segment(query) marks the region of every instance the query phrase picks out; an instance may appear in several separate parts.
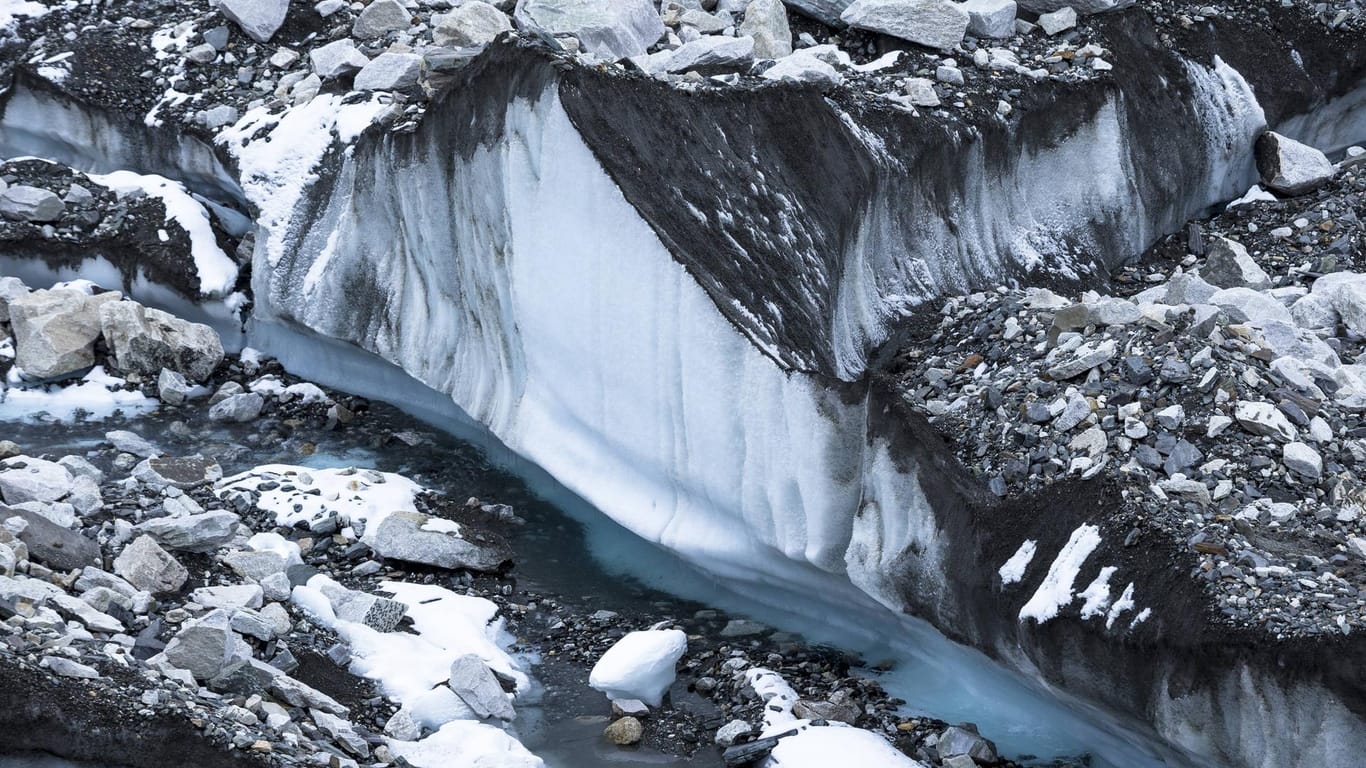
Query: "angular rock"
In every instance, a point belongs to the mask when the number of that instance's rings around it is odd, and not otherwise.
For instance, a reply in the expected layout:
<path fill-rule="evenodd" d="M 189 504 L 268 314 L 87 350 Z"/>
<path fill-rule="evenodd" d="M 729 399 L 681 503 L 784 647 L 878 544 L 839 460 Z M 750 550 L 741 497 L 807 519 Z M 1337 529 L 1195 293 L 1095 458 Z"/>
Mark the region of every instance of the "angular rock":
<path fill-rule="evenodd" d="M 969 13 L 958 4 L 947 0 L 854 0 L 841 14 L 841 20 L 852 27 L 877 32 L 940 50 L 949 50 L 961 43 L 967 31 L 970 20 Z"/>
<path fill-rule="evenodd" d="M 0 277 L 0 323 L 6 323 L 10 320 L 8 307 L 10 301 L 29 293 L 29 288 L 17 278 L 11 277 Z"/>
<path fill-rule="evenodd" d="M 145 460 L 134 467 L 133 478 L 157 493 L 167 487 L 174 487 L 184 490 L 190 490 L 203 485 L 215 482 L 222 478 L 222 469 L 215 460 L 196 456 L 189 457 L 162 457 Z"/>
<path fill-rule="evenodd" d="M 65 205 L 59 196 L 49 190 L 25 185 L 14 185 L 0 192 L 0 216 L 12 220 L 36 222 L 48 222 L 58 220 L 65 211 Z"/>
<path fill-rule="evenodd" d="M 149 458 L 160 456 L 162 452 L 155 445 L 133 432 L 124 430 L 117 430 L 105 433 L 105 439 L 117 450 L 142 458 Z"/>
<path fill-rule="evenodd" d="M 480 718 L 492 717 L 507 721 L 515 720 L 516 714 L 510 701 L 497 679 L 480 657 L 472 654 L 467 654 L 459 657 L 451 664 L 449 686 L 461 700 L 465 702 Z"/>
<path fill-rule="evenodd" d="M 358 16 L 353 24 L 352 34 L 355 39 L 369 40 L 381 37 L 391 32 L 406 30 L 411 24 L 413 15 L 397 0 L 373 0 Z"/>
<path fill-rule="evenodd" d="M 1224 237 L 1218 237 L 1209 246 L 1207 259 L 1200 276 L 1210 283 L 1221 288 L 1246 287 L 1261 291 L 1271 286 L 1271 278 L 1252 258 L 1242 244 Z"/>
<path fill-rule="evenodd" d="M 215 0 L 222 13 L 241 28 L 243 32 L 259 43 L 267 42 L 283 24 L 289 10 L 289 0 Z"/>
<path fill-rule="evenodd" d="M 720 70 L 732 69 L 752 59 L 754 44 L 753 37 L 727 37 L 718 35 L 701 37 L 678 48 L 664 65 L 666 72 L 677 73 L 696 70 L 705 74 Z"/>
<path fill-rule="evenodd" d="M 583 49 L 601 57 L 614 60 L 641 55 L 664 35 L 666 30 L 659 14 L 657 4 L 649 0 L 518 0 L 514 13 L 518 28 L 527 31 L 538 31 L 549 36 L 570 35 L 578 39 Z"/>
<path fill-rule="evenodd" d="M 122 371 L 139 373 L 148 377 L 159 376 L 162 369 L 169 369 L 183 374 L 193 381 L 202 382 L 210 376 L 224 358 L 224 351 L 218 334 L 207 325 L 191 323 L 159 310 L 147 308 L 133 301 L 117 301 L 104 304 L 99 309 L 101 330 L 117 367 Z"/>
<path fill-rule="evenodd" d="M 754 41 L 753 54 L 756 58 L 779 59 L 792 53 L 792 35 L 785 8 L 781 0 L 751 0 L 745 7 L 743 20 L 736 31 L 738 35 L 752 37 Z"/>
<path fill-rule="evenodd" d="M 63 465 L 49 461 L 21 456 L 0 465 L 0 496 L 6 504 L 16 505 L 30 502 L 51 503 L 63 498 L 73 490 L 75 479 Z"/>
<path fill-rule="evenodd" d="M 167 662 L 178 668 L 188 670 L 199 682 L 207 681 L 219 675 L 228 666 L 253 658 L 250 646 L 231 629 L 231 613 L 223 610 L 215 610 L 181 629 L 168 644 L 164 652 Z"/>
<path fill-rule="evenodd" d="M 1288 468 L 1306 479 L 1317 482 L 1321 478 L 1323 469 L 1323 460 L 1319 453 L 1307 444 L 1302 442 L 1288 442 L 1283 447 L 1282 461 Z"/>
<path fill-rule="evenodd" d="M 1293 325 L 1293 319 L 1284 304 L 1267 294 L 1245 287 L 1234 287 L 1220 290 L 1210 297 L 1209 302 L 1224 311 L 1232 322 L 1259 325 L 1268 322 L 1280 322 Z"/>
<path fill-rule="evenodd" d="M 26 375 L 40 379 L 60 378 L 80 372 L 95 365 L 94 345 L 101 333 L 101 307 L 122 298 L 119 293 L 113 292 L 92 296 L 72 288 L 34 291 L 10 300 L 8 306 L 16 347 L 16 364 Z"/>
<path fill-rule="evenodd" d="M 79 569 L 100 561 L 100 545 L 79 533 L 57 525 L 43 516 L 34 512 L 0 505 L 0 523 L 15 517 L 22 518 L 26 526 L 16 536 L 27 547 L 30 559 L 43 564 L 54 570 L 63 571 Z"/>
<path fill-rule="evenodd" d="M 966 755 L 981 763 L 991 764 L 997 761 L 997 755 L 995 747 L 991 742 L 972 731 L 959 726 L 951 726 L 940 735 L 937 747 L 938 754 L 942 760 L 957 755 Z"/>
<path fill-rule="evenodd" d="M 354 80 L 354 89 L 359 90 L 368 90 L 389 91 L 410 88 L 416 85 L 422 72 L 423 58 L 418 54 L 387 52 L 372 60 L 363 67 Z"/>
<path fill-rule="evenodd" d="M 203 587 L 193 590 L 190 594 L 191 600 L 207 608 L 218 608 L 234 610 L 243 608 L 256 609 L 261 608 L 264 603 L 262 587 L 255 585 L 228 585 Z"/>
<path fill-rule="evenodd" d="M 1255 148 L 1256 163 L 1264 186 L 1274 191 L 1289 195 L 1301 195 L 1318 188 L 1331 179 L 1335 172 L 1333 165 L 1321 151 L 1272 131 L 1267 131 L 1258 138 Z"/>
<path fill-rule="evenodd" d="M 1112 340 L 1107 340 L 1097 344 L 1083 344 L 1073 352 L 1060 354 L 1047 370 L 1049 377 L 1056 381 L 1066 380 L 1082 374 L 1114 358 L 1117 353 L 1116 343 Z"/>
<path fill-rule="evenodd" d="M 309 55 L 312 68 L 319 77 L 325 79 L 333 79 L 357 72 L 369 62 L 368 57 L 356 48 L 354 41 L 349 38 L 343 38 L 311 50 Z"/>
<path fill-rule="evenodd" d="M 976 37 L 1000 39 L 1009 38 L 1016 34 L 1015 23 L 1017 12 L 1017 3 L 1013 0 L 967 0 L 960 5 L 969 15 L 968 32 Z"/>
<path fill-rule="evenodd" d="M 183 375 L 179 372 L 163 368 L 158 377 L 158 396 L 163 402 L 173 405 L 183 404 L 188 398 L 191 391 L 191 387 Z"/>
<path fill-rule="evenodd" d="M 762 78 L 778 82 L 808 83 L 826 87 L 836 87 L 843 81 L 843 77 L 835 67 L 817 57 L 810 55 L 804 48 L 778 60 L 774 65 L 763 71 Z"/>
<path fill-rule="evenodd" d="M 378 555 L 385 558 L 429 565 L 450 569 L 465 569 L 477 571 L 496 571 L 507 559 L 502 552 L 476 544 L 461 537 L 457 527 L 447 521 L 414 512 L 394 512 L 385 518 L 376 531 L 372 547 Z"/>
<path fill-rule="evenodd" d="M 56 674 L 63 677 L 81 679 L 97 679 L 101 677 L 100 673 L 92 667 L 61 656 L 47 656 L 42 659 L 42 665 L 50 669 Z"/>
<path fill-rule="evenodd" d="M 1078 17 L 1076 10 L 1068 5 L 1052 12 L 1040 14 L 1037 22 L 1047 35 L 1052 36 L 1075 27 L 1077 23 Z"/>
<path fill-rule="evenodd" d="M 449 13 L 435 17 L 433 31 L 433 41 L 437 46 L 454 47 L 481 47 L 491 42 L 501 33 L 512 29 L 511 21 L 508 16 L 489 3 L 478 0 L 472 0 L 456 7 Z"/>
<path fill-rule="evenodd" d="M 265 404 L 264 398 L 259 394 L 252 392 L 233 395 L 213 405 L 209 413 L 210 420 L 243 423 L 251 421 L 260 416 Z"/>
<path fill-rule="evenodd" d="M 318 709 L 331 714 L 344 715 L 348 709 L 325 694 L 287 675 L 278 675 L 271 680 L 269 691 L 290 706 Z"/>
<path fill-rule="evenodd" d="M 153 518 L 133 526 L 136 532 L 152 537 L 157 543 L 169 549 L 194 552 L 206 552 L 211 551 L 229 542 L 234 538 L 240 519 L 236 514 L 224 511 L 213 511 L 185 516 Z"/>
<path fill-rule="evenodd" d="M 136 588 L 155 594 L 178 592 L 188 577 L 188 570 L 150 537 L 145 535 L 137 538 L 127 545 L 114 562 L 114 572 Z"/>
<path fill-rule="evenodd" d="M 1246 430 L 1254 434 L 1273 437 L 1283 442 L 1293 441 L 1297 435 L 1297 431 L 1282 412 L 1271 403 L 1248 401 L 1240 401 L 1235 405 L 1234 419 Z"/>

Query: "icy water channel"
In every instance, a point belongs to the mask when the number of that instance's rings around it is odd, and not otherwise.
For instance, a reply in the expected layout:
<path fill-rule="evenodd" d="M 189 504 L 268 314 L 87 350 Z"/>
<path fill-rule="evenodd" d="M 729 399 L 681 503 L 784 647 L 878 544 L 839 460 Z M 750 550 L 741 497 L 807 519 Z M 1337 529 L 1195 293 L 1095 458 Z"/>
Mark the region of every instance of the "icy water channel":
<path fill-rule="evenodd" d="M 922 622 L 890 614 L 831 576 L 831 594 L 816 596 L 785 595 L 780 585 L 740 595 L 623 529 L 505 449 L 478 447 L 445 431 L 462 429 L 454 420 L 433 428 L 394 407 L 374 402 L 363 427 L 330 432 L 311 426 L 300 427 L 284 441 L 262 445 L 250 426 L 191 425 L 202 430 L 193 440 L 171 440 L 166 427 L 183 412 L 169 411 L 91 422 L 6 421 L 5 406 L 0 404 L 0 430 L 32 454 L 81 454 L 100 446 L 105 431 L 130 428 L 172 453 L 214 455 L 228 475 L 264 463 L 292 463 L 316 468 L 360 466 L 401 473 L 459 500 L 469 496 L 512 505 L 528 523 L 511 531 L 518 584 L 585 614 L 607 609 L 632 616 L 686 620 L 702 607 L 720 608 L 855 654 L 889 672 L 858 669 L 854 673 L 877 677 L 891 694 L 906 700 L 906 715 L 925 714 L 952 722 L 972 721 L 1008 755 L 1035 757 L 1042 763 L 1085 755 L 1090 766 L 1163 766 L 1150 747 L 1096 713 L 1084 716 L 1029 686 L 980 654 L 951 643 Z M 721 766 L 720 751 L 708 745 L 687 760 L 645 750 L 624 750 L 607 744 L 601 734 L 610 708 L 604 696 L 586 686 L 586 673 L 547 660 L 532 667 L 531 673 L 541 684 L 539 700 L 520 708 L 518 737 L 553 768 L 597 768 L 601 766 Z M 48 768 L 62 763 L 24 761 L 30 758 L 0 758 L 1 768 Z M 678 684 L 672 695 L 705 715 L 707 703 Z M 377 435 L 403 432 L 421 436 L 420 445 L 378 440 Z"/>

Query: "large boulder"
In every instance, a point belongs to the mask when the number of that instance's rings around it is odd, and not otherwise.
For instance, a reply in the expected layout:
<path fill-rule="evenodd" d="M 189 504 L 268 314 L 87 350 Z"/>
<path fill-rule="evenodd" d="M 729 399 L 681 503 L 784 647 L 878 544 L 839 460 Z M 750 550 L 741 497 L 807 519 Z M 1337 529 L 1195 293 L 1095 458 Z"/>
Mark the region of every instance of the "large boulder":
<path fill-rule="evenodd" d="M 664 35 L 666 30 L 655 3 L 650 0 L 518 0 L 513 16 L 520 28 L 550 35 L 571 35 L 578 39 L 583 49 L 602 57 L 614 60 L 641 55 Z"/>
<path fill-rule="evenodd" d="M 841 14 L 850 4 L 852 0 L 784 0 L 785 4 L 801 15 L 812 18 L 834 27 L 841 27 L 845 24 L 841 19 Z"/>
<path fill-rule="evenodd" d="M 1245 287 L 1260 290 L 1271 286 L 1271 278 L 1256 262 L 1241 243 L 1224 237 L 1218 237 L 1209 246 L 1207 260 L 1200 273 L 1201 277 L 1212 285 L 1222 288 Z"/>
<path fill-rule="evenodd" d="M 163 546 L 173 550 L 196 552 L 212 551 L 234 539 L 240 519 L 236 514 L 224 511 L 212 511 L 198 514 L 150 519 L 136 525 L 135 530 L 151 537 Z"/>
<path fill-rule="evenodd" d="M 674 74 L 691 70 L 707 73 L 717 70 L 729 70 L 752 59 L 755 41 L 750 37 L 729 37 L 716 35 L 701 37 L 678 48 L 665 64 L 665 70 Z"/>
<path fill-rule="evenodd" d="M 9 277 L 0 277 L 0 323 L 7 323 L 10 319 L 8 307 L 10 301 L 29 293 L 29 289 L 19 278 Z"/>
<path fill-rule="evenodd" d="M 407 29 L 412 24 L 412 14 L 397 0 L 372 0 L 358 16 L 353 24 L 352 33 L 354 38 L 362 40 L 376 39 L 389 33 Z"/>
<path fill-rule="evenodd" d="M 44 189 L 23 185 L 14 185 L 0 192 L 0 215 L 7 219 L 23 221 L 40 222 L 54 221 L 61 217 L 65 209 L 65 205 L 55 193 Z"/>
<path fill-rule="evenodd" d="M 222 469 L 215 459 L 196 456 L 188 457 L 160 457 L 147 459 L 136 465 L 133 470 L 133 478 L 153 491 L 160 492 L 169 486 L 185 490 L 216 482 L 222 478 Z"/>
<path fill-rule="evenodd" d="M 167 661 L 175 667 L 189 671 L 199 682 L 208 681 L 231 665 L 242 663 L 252 658 L 251 646 L 231 629 L 231 611 L 218 609 L 182 628 L 170 642 L 163 653 Z"/>
<path fill-rule="evenodd" d="M 1321 151 L 1272 131 L 1267 131 L 1258 138 L 1255 148 L 1256 163 L 1264 186 L 1274 191 L 1289 195 L 1298 195 L 1313 191 L 1331 179 L 1335 172 L 1334 166 Z"/>
<path fill-rule="evenodd" d="M 13 508 L 0 504 L 0 523 L 15 517 L 21 518 L 25 524 L 17 536 L 28 548 L 30 559 L 43 564 L 54 570 L 67 571 L 83 568 L 100 561 L 100 549 L 96 542 L 74 531 L 55 524 L 42 515 L 32 511 Z"/>
<path fill-rule="evenodd" d="M 511 30 L 512 24 L 508 16 L 489 3 L 478 0 L 471 0 L 460 5 L 447 14 L 436 16 L 434 20 L 433 41 L 436 45 L 452 47 L 481 47 L 491 42 L 502 32 Z"/>
<path fill-rule="evenodd" d="M 841 15 L 841 19 L 851 27 L 873 31 L 925 46 L 942 50 L 950 50 L 963 41 L 971 18 L 960 5 L 949 0 L 855 0 Z"/>
<path fill-rule="evenodd" d="M 354 89 L 359 90 L 390 91 L 411 88 L 417 84 L 422 71 L 423 57 L 419 54 L 396 52 L 387 52 L 378 56 L 363 67 L 354 80 Z"/>
<path fill-rule="evenodd" d="M 259 43 L 267 42 L 283 24 L 289 10 L 289 0 L 216 0 L 221 13 L 240 27 L 243 32 Z"/>
<path fill-rule="evenodd" d="M 311 50 L 309 54 L 311 65 L 315 73 L 322 79 L 336 78 L 356 72 L 365 66 L 369 61 L 368 57 L 356 48 L 354 41 L 349 38 L 343 38 Z"/>
<path fill-rule="evenodd" d="M 970 16 L 968 32 L 977 37 L 1001 39 L 1010 37 L 1016 34 L 1015 26 L 1017 10 L 1016 0 L 966 0 L 960 5 Z"/>
<path fill-rule="evenodd" d="M 102 308 L 121 299 L 121 294 L 112 292 L 92 296 L 75 289 L 37 290 L 11 299 L 7 304 L 16 345 L 16 365 L 27 375 L 41 380 L 71 376 L 95 365 L 94 345 L 101 333 Z"/>
<path fill-rule="evenodd" d="M 480 657 L 470 654 L 459 656 L 451 665 L 449 685 L 453 692 L 481 718 L 492 717 L 509 721 L 515 718 L 515 711 L 507 695 L 494 675 Z"/>
<path fill-rule="evenodd" d="M 209 326 L 186 321 L 162 311 L 148 308 L 130 300 L 103 303 L 99 308 L 100 326 L 115 363 L 120 370 L 139 373 L 149 377 L 158 377 L 162 369 L 174 370 L 197 382 L 205 381 L 223 360 L 224 352 L 219 335 Z"/>
<path fill-rule="evenodd" d="M 478 571 L 496 571 L 506 560 L 505 554 L 499 550 L 474 543 L 461 536 L 461 526 L 442 519 L 415 512 L 393 512 L 379 524 L 370 545 L 380 557 L 452 569 L 464 569 Z"/>
<path fill-rule="evenodd" d="M 127 545 L 114 562 L 114 573 L 138 589 L 155 594 L 176 592 L 183 586 L 188 576 L 188 570 L 149 536 L 144 535 L 137 538 Z"/>
<path fill-rule="evenodd" d="M 1316 297 L 1325 302 L 1332 311 L 1336 312 L 1341 322 L 1353 334 L 1360 337 L 1366 337 L 1366 275 L 1349 272 L 1337 272 L 1325 275 L 1317 279 L 1313 284 L 1310 295 L 1300 300 Z"/>
<path fill-rule="evenodd" d="M 62 499 L 73 490 L 75 479 L 68 469 L 57 463 L 25 456 L 20 456 L 0 464 L 0 497 L 8 504 L 14 505 L 29 502 L 51 503 Z"/>
<path fill-rule="evenodd" d="M 757 58 L 777 59 L 789 55 L 792 51 L 792 35 L 785 8 L 781 0 L 751 0 L 745 8 L 743 20 L 738 29 L 739 35 L 752 37 L 754 41 L 753 54 Z"/>

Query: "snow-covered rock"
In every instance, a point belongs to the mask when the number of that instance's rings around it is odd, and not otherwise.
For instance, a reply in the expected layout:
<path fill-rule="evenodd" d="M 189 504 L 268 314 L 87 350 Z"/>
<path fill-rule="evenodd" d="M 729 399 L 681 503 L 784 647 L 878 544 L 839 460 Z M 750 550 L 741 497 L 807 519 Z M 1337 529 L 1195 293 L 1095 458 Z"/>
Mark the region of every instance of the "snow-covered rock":
<path fill-rule="evenodd" d="M 614 60 L 644 54 L 647 48 L 659 40 L 666 31 L 656 5 L 650 0 L 518 0 L 514 14 L 518 26 L 523 29 L 537 30 L 550 35 L 571 35 L 578 39 L 583 49 L 602 57 Z"/>
<path fill-rule="evenodd" d="M 676 674 L 675 666 L 686 652 L 688 636 L 680 630 L 646 630 L 630 632 L 605 652 L 591 671 L 589 681 L 590 686 L 605 693 L 612 700 L 635 699 L 653 707 L 659 706 L 665 694 L 674 681 Z"/>
<path fill-rule="evenodd" d="M 948 50 L 961 43 L 967 31 L 970 19 L 969 13 L 957 3 L 946 0 L 855 0 L 841 13 L 841 19 L 850 26 L 881 33 L 933 48 Z"/>
<path fill-rule="evenodd" d="M 1255 148 L 1256 161 L 1264 185 L 1274 191 L 1289 195 L 1300 195 L 1311 191 L 1321 186 L 1333 177 L 1336 169 L 1323 153 L 1317 149 L 1269 130 L 1258 139 Z"/>

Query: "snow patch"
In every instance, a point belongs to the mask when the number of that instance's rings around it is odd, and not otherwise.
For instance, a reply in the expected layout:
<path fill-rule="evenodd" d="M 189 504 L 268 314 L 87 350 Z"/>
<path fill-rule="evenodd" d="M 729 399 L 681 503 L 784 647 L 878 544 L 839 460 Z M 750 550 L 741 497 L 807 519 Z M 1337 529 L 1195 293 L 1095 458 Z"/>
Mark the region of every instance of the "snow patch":
<path fill-rule="evenodd" d="M 32 387 L 8 386 L 0 381 L 0 421 L 57 422 L 69 422 L 106 419 L 118 415 L 130 416 L 156 410 L 159 401 L 144 396 L 139 390 L 124 390 L 126 383 L 124 379 L 107 374 L 103 366 L 96 366 L 75 384 L 54 384 Z M 0 346 L 0 356 L 13 355 L 5 346 Z"/>
<path fill-rule="evenodd" d="M 363 522 L 366 530 L 361 540 L 370 543 L 383 520 L 394 512 L 416 512 L 415 499 L 426 489 L 401 475 L 365 469 L 313 469 L 290 465 L 263 465 L 220 481 L 216 492 L 222 498 L 235 491 L 257 491 L 260 495 L 258 506 L 263 510 L 274 514 L 277 525 L 292 526 L 298 523 L 312 524 L 335 513 L 343 523 Z M 273 483 L 277 486 L 269 490 L 260 490 L 263 483 Z"/>
<path fill-rule="evenodd" d="M 1021 581 L 1028 566 L 1031 562 L 1036 552 L 1037 541 L 1033 540 L 1025 540 L 1016 551 L 998 570 L 1003 586 L 1016 583 Z"/>
<path fill-rule="evenodd" d="M 1061 608 L 1073 601 L 1073 586 L 1084 562 L 1101 542 L 1098 526 L 1083 524 L 1074 531 L 1053 562 L 1045 578 L 1029 601 L 1021 609 L 1019 615 L 1021 621 L 1032 618 L 1041 624 L 1055 617 Z"/>

